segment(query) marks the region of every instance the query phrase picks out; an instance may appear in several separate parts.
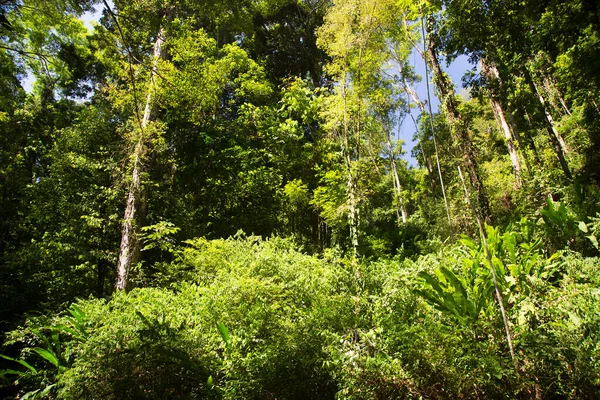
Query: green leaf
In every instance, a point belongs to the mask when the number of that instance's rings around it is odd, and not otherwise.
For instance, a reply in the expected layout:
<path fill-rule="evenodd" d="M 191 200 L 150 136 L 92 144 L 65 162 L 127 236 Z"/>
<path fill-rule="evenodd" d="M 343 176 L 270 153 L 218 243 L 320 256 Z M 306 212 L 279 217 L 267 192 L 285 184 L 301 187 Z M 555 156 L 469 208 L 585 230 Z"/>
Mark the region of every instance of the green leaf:
<path fill-rule="evenodd" d="M 599 248 L 599 244 L 597 239 L 595 235 L 590 235 L 586 237 L 591 241 L 595 248 L 600 250 Z"/>
<path fill-rule="evenodd" d="M 508 264 L 507 267 L 510 273 L 513 278 L 518 279 L 519 275 L 519 269 L 517 264 L 511 263 L 512 264 Z"/>
<path fill-rule="evenodd" d="M 13 375 L 26 376 L 27 374 L 26 372 L 9 369 L 3 369 L 5 370 L 0 370 L 0 377 L 2 376 L 9 375 Z"/>
<path fill-rule="evenodd" d="M 61 332 L 67 333 L 70 335 L 75 339 L 79 341 L 85 341 L 85 336 L 82 335 L 81 332 L 65 325 L 59 325 L 55 327 L 55 328 Z"/>
<path fill-rule="evenodd" d="M 432 305 L 439 310 L 443 312 L 452 313 L 451 309 L 450 309 L 441 301 L 430 293 L 427 292 L 422 290 L 416 289 L 415 288 L 414 292 L 425 299 L 428 302 Z"/>
<path fill-rule="evenodd" d="M 466 310 L 470 316 L 474 319 L 477 319 L 479 312 L 479 311 L 474 301 L 470 300 L 471 299 L 466 299 Z"/>
<path fill-rule="evenodd" d="M 444 292 L 439 283 L 434 277 L 427 273 L 423 271 L 422 271 L 418 273 L 418 276 L 426 281 L 440 296 L 444 296 Z"/>
<path fill-rule="evenodd" d="M 578 227 L 582 232 L 587 233 L 588 233 L 588 229 L 586 223 L 582 221 L 579 221 L 578 223 Z"/>
<path fill-rule="evenodd" d="M 217 324 L 217 328 L 226 345 L 226 346 L 229 350 L 230 346 L 230 338 L 227 327 L 222 323 L 220 322 L 218 323 Z"/>
<path fill-rule="evenodd" d="M 512 263 L 516 263 L 516 246 L 517 242 L 516 235 L 512 232 L 508 232 L 503 235 L 503 244 L 506 249 L 507 249 Z"/>
<path fill-rule="evenodd" d="M 59 361 L 55 354 L 52 352 L 45 349 L 39 347 L 34 349 L 35 352 L 43 358 L 58 368 L 59 366 Z"/>
<path fill-rule="evenodd" d="M 448 281 L 452 284 L 455 289 L 455 291 L 459 293 L 460 294 L 462 298 L 466 299 L 468 297 L 467 294 L 466 290 L 463 284 L 457 276 L 451 271 L 444 267 L 441 267 L 440 270 L 448 279 Z"/>
<path fill-rule="evenodd" d="M 21 399 L 24 400 L 31 398 L 34 398 L 39 391 L 40 393 L 40 389 L 39 389 L 25 393 Z"/>
<path fill-rule="evenodd" d="M 479 246 L 473 241 L 473 239 L 465 235 L 461 235 L 461 237 L 459 240 L 460 243 L 473 250 L 478 250 Z"/>
<path fill-rule="evenodd" d="M 31 332 L 46 345 L 46 347 L 50 348 L 51 346 L 51 345 L 48 339 L 44 334 L 39 331 L 35 329 L 31 329 Z"/>
<path fill-rule="evenodd" d="M 207 380 L 207 385 L 208 389 L 212 389 L 214 385 L 213 380 L 213 379 L 212 375 L 210 375 Z"/>
<path fill-rule="evenodd" d="M 48 396 L 49 392 L 56 386 L 56 382 L 55 384 L 52 384 L 45 387 L 40 394 L 40 397 L 44 398 L 44 397 Z"/>
<path fill-rule="evenodd" d="M 29 370 L 35 374 L 37 374 L 37 370 L 25 361 L 24 360 L 16 359 L 0 354 L 0 357 L 5 359 L 13 361 L 18 363 L 29 369 Z"/>

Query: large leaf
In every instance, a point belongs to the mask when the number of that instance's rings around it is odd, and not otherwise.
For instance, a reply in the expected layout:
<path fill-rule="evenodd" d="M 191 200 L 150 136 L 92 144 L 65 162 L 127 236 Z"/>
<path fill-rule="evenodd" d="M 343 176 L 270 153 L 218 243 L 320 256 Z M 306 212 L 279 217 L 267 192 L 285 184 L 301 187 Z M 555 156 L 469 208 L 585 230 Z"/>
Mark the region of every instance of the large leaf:
<path fill-rule="evenodd" d="M 461 235 L 459 240 L 458 241 L 462 244 L 469 248 L 469 249 L 477 251 L 479 249 L 479 245 L 475 243 L 473 239 L 468 236 L 464 235 Z"/>
<path fill-rule="evenodd" d="M 64 325 L 58 325 L 54 328 L 61 332 L 66 333 L 73 337 L 73 339 L 75 339 L 79 341 L 85 341 L 86 337 L 86 336 L 83 335 L 81 331 L 71 327 Z"/>
<path fill-rule="evenodd" d="M 87 333 L 86 329 L 84 325 L 85 321 L 85 315 L 74 303 L 69 307 L 68 311 L 71 315 L 69 322 L 74 325 L 72 326 L 81 333 L 77 336 L 83 337 L 87 337 Z"/>
<path fill-rule="evenodd" d="M 9 369 L 3 369 L 5 370 L 0 370 L 0 377 L 7 375 L 11 375 L 26 376 L 27 374 L 26 372 Z"/>
<path fill-rule="evenodd" d="M 56 385 L 56 383 L 54 384 L 52 384 L 45 387 L 40 394 L 40 397 L 43 398 L 47 396 L 50 392 Z"/>
<path fill-rule="evenodd" d="M 426 272 L 422 271 L 418 273 L 418 276 L 426 281 L 440 296 L 444 296 L 444 291 L 437 280 L 432 276 Z"/>
<path fill-rule="evenodd" d="M 425 299 L 428 302 L 437 309 L 445 313 L 453 314 L 453 310 L 447 306 L 444 302 L 432 294 L 426 291 L 418 289 L 415 289 L 414 292 Z"/>
<path fill-rule="evenodd" d="M 0 354 L 0 357 L 8 360 L 16 362 L 20 364 L 28 369 L 35 374 L 37 373 L 37 370 L 25 361 L 23 360 L 17 359 Z"/>
<path fill-rule="evenodd" d="M 466 290 L 462 282 L 453 272 L 448 269 L 444 267 L 441 267 L 440 270 L 452 285 L 455 289 L 456 293 L 457 291 L 465 300 L 468 296 Z"/>
<path fill-rule="evenodd" d="M 597 250 L 600 250 L 598 241 L 595 235 L 588 235 L 590 236 L 586 236 L 592 243 Z"/>
<path fill-rule="evenodd" d="M 503 246 L 505 250 L 507 250 L 510 257 L 510 261 L 515 264 L 517 263 L 516 256 L 516 250 L 517 238 L 515 233 L 513 232 L 506 232 L 503 236 Z"/>
<path fill-rule="evenodd" d="M 59 361 L 55 354 L 52 352 L 48 350 L 39 347 L 34 349 L 35 352 L 43 358 L 58 368 L 59 366 Z"/>

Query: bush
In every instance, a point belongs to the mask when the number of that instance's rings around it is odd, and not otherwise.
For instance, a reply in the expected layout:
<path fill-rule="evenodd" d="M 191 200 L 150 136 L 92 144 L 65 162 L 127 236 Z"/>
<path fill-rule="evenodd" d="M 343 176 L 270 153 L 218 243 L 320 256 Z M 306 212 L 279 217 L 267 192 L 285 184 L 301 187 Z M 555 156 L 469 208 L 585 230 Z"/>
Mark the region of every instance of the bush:
<path fill-rule="evenodd" d="M 110 300 L 80 300 L 64 315 L 31 319 L 28 326 L 12 333 L 10 343 L 22 342 L 24 347 L 17 373 L 22 396 L 28 391 L 39 397 L 47 395 L 62 399 L 101 398 L 325 399 L 452 398 L 530 398 L 540 395 L 556 398 L 592 398 L 599 395 L 600 377 L 600 277 L 598 260 L 567 251 L 548 258 L 530 230 L 532 225 L 524 221 L 504 231 L 488 227 L 488 237 L 510 324 L 518 366 L 517 372 L 509 355 L 503 323 L 490 287 L 490 275 L 481 246 L 468 237 L 417 259 L 365 261 L 359 265 L 331 254 L 321 258 L 296 252 L 291 241 L 276 238 L 264 240 L 254 237 L 210 241 L 201 239 L 190 241 L 175 263 L 164 265 L 159 279 L 167 287 L 143 288 L 117 294 Z M 471 308 L 466 303 L 482 295 L 480 308 Z"/>

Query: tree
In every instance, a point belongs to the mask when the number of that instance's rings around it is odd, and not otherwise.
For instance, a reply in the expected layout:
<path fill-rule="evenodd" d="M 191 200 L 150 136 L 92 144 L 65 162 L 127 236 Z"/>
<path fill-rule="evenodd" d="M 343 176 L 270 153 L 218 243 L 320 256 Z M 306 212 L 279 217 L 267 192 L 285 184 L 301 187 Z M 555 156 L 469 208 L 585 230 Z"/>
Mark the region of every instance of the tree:
<path fill-rule="evenodd" d="M 443 72 L 439 63 L 438 51 L 436 38 L 433 32 L 434 22 L 433 17 L 427 18 L 427 33 L 428 53 L 429 61 L 435 78 L 435 82 L 440 94 L 441 102 L 453 134 L 454 142 L 463 156 L 466 168 L 477 199 L 477 211 L 484 220 L 491 221 L 491 216 L 487 195 L 479 172 L 467 123 L 461 114 L 457 97 L 456 97 L 453 84 L 447 75 Z"/>
<path fill-rule="evenodd" d="M 116 290 L 126 290 L 127 282 L 130 269 L 140 248 L 139 242 L 136 236 L 139 225 L 138 209 L 144 195 L 141 182 L 141 174 L 144 168 L 144 159 L 148 150 L 146 142 L 152 139 L 152 127 L 150 126 L 155 110 L 154 90 L 158 80 L 157 76 L 159 60 L 167 58 L 167 52 L 164 45 L 167 33 L 165 26 L 172 17 L 172 12 L 168 7 L 164 12 L 162 17 L 161 26 L 154 43 L 149 82 L 144 109 L 143 116 L 140 116 L 137 104 L 135 114 L 138 125 L 134 128 L 136 132 L 132 135 L 133 151 L 130 156 L 131 162 L 131 182 L 128 190 L 122 230 L 122 235 L 117 267 Z M 132 88 L 135 92 L 135 78 L 131 73 Z M 115 24 L 119 23 L 115 16 Z M 134 68 L 130 64 L 130 69 Z"/>

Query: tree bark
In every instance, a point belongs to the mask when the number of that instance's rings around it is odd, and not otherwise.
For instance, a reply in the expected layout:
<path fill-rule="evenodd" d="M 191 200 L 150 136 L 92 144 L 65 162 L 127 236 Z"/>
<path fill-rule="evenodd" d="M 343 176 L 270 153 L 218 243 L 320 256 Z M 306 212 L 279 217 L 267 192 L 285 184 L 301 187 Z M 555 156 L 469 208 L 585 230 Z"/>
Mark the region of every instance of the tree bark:
<path fill-rule="evenodd" d="M 521 133 L 519 130 L 517 125 L 513 116 L 513 112 L 510 106 L 506 104 L 506 110 L 508 117 L 508 121 L 515 138 L 516 139 L 528 172 L 531 173 L 532 169 L 530 160 L 528 155 L 526 151 L 526 147 L 523 141 Z"/>
<path fill-rule="evenodd" d="M 353 259 L 358 261 L 359 253 L 359 210 L 357 202 L 357 188 L 356 181 L 352 172 L 352 159 L 349 135 L 349 125 L 347 113 L 348 112 L 347 101 L 347 97 L 346 74 L 344 74 L 343 91 L 344 110 L 343 133 L 343 148 L 345 155 L 345 159 L 347 175 L 347 190 L 348 212 L 348 219 L 351 244 L 353 251 Z M 359 136 L 356 140 L 360 140 Z M 357 151 L 359 149 L 357 145 Z"/>
<path fill-rule="evenodd" d="M 132 163 L 131 181 L 128 192 L 122 227 L 122 236 L 118 261 L 116 282 L 115 286 L 117 290 L 126 290 L 128 282 L 128 276 L 132 265 L 138 256 L 140 246 L 137 237 L 137 228 L 138 210 L 143 192 L 140 176 L 144 168 L 144 158 L 147 152 L 146 139 L 146 129 L 153 118 L 154 104 L 153 88 L 159 61 L 167 56 L 164 47 L 164 41 L 166 32 L 163 26 L 158 33 L 154 46 L 152 67 L 150 75 L 150 87 L 147 94 L 143 117 L 139 124 L 139 131 L 135 137 L 136 143 L 131 157 Z"/>
<path fill-rule="evenodd" d="M 568 154 L 569 150 L 564 139 L 560 134 L 556 128 L 553 118 L 546 104 L 546 102 L 541 91 L 539 90 L 538 86 L 533 79 L 531 81 L 536 95 L 538 96 L 540 104 L 541 104 L 544 110 L 546 120 L 548 125 L 551 129 L 554 136 L 558 142 L 564 154 Z"/>
<path fill-rule="evenodd" d="M 517 150 L 514 144 L 511 130 L 506 120 L 504 111 L 498 99 L 491 97 L 490 100 L 493 110 L 505 136 L 506 144 L 513 167 L 515 178 L 516 185 L 519 187 L 522 185 L 521 172 L 521 168 L 520 161 L 518 155 Z"/>
<path fill-rule="evenodd" d="M 538 99 L 544 113 L 543 123 L 548 133 L 549 137 L 562 169 L 567 179 L 571 180 L 572 176 L 567 162 L 565 158 L 566 150 L 567 149 L 564 140 L 557 131 L 552 117 L 549 111 L 545 101 L 530 73 L 525 67 L 525 76 L 532 92 Z"/>
<path fill-rule="evenodd" d="M 391 141 L 390 134 L 388 131 L 387 138 L 387 143 L 390 149 L 390 162 L 394 181 L 395 195 L 397 203 L 397 214 L 400 214 L 401 216 L 402 223 L 406 224 L 408 217 L 404 202 L 401 191 L 402 191 L 402 187 L 397 170 L 396 157 L 392 142 Z"/>
<path fill-rule="evenodd" d="M 564 97 L 557 86 L 554 80 L 546 74 L 544 74 L 543 79 L 543 84 L 544 88 L 553 107 L 557 113 L 570 116 L 572 115 L 565 101 Z"/>
<path fill-rule="evenodd" d="M 477 198 L 478 207 L 478 211 L 485 221 L 491 222 L 491 213 L 489 207 L 489 202 L 482 182 L 477 169 L 477 165 L 472 143 L 468 128 L 459 110 L 454 88 L 453 83 L 442 70 L 438 61 L 437 46 L 436 40 L 431 31 L 431 27 L 433 23 L 431 16 L 427 23 L 428 45 L 428 56 L 434 75 L 436 84 L 440 93 L 440 100 L 452 131 L 453 140 L 462 152 L 469 177 Z"/>
<path fill-rule="evenodd" d="M 501 104 L 498 94 L 494 88 L 494 84 L 489 87 L 491 88 L 490 102 L 497 121 L 499 124 L 504 134 L 507 148 L 513 167 L 515 178 L 516 186 L 519 187 L 522 185 L 521 172 L 521 166 L 517 150 L 514 144 L 512 131 L 506 119 L 504 110 Z M 499 74 L 495 65 L 482 58 L 480 61 L 481 68 L 483 72 L 491 82 L 501 85 Z"/>

